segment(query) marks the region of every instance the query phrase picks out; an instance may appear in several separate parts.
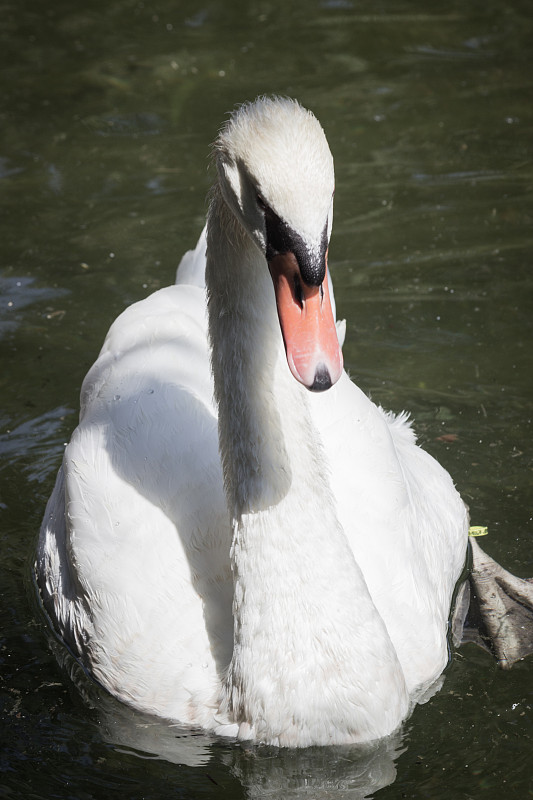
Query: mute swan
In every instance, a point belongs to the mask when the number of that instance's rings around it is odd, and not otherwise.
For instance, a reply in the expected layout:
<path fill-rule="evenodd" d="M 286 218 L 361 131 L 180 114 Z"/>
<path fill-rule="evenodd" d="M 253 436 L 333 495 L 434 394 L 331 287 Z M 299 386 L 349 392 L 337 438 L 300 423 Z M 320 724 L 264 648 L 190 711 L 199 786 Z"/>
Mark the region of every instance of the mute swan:
<path fill-rule="evenodd" d="M 406 417 L 383 413 L 353 384 L 343 370 L 327 266 L 334 188 L 333 160 L 317 119 L 293 100 L 262 98 L 235 111 L 214 144 L 218 177 L 211 197 L 207 226 L 195 250 L 184 255 L 175 284 L 128 308 L 112 325 L 101 352 L 82 385 L 80 422 L 69 443 L 41 528 L 36 569 L 43 602 L 56 630 L 94 677 L 115 696 L 141 710 L 231 736 L 285 746 L 363 742 L 395 731 L 420 695 L 437 680 L 447 662 L 447 623 L 453 591 L 466 559 L 468 515 L 447 471 L 418 447 Z"/>

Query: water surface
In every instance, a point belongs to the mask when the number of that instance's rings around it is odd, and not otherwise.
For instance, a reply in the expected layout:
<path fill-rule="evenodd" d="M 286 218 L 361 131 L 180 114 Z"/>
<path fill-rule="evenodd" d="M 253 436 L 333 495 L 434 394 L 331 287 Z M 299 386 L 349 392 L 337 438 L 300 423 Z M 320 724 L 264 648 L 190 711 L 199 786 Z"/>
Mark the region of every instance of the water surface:
<path fill-rule="evenodd" d="M 440 693 L 416 711 L 396 740 L 367 748 L 313 749 L 297 753 L 236 746 L 137 716 L 100 692 L 49 637 L 33 595 L 30 576 L 37 532 L 64 446 L 76 422 L 80 384 L 115 316 L 128 304 L 171 282 L 182 251 L 193 245 L 205 218 L 209 146 L 229 108 L 260 93 L 290 94 L 314 110 L 324 126 L 336 161 L 336 216 L 330 254 L 339 314 L 347 319 L 346 363 L 354 380 L 386 408 L 411 410 L 422 444 L 449 469 L 471 510 L 473 523 L 490 526 L 485 548 L 519 576 L 532 576 L 532 269 L 533 22 L 530 5 L 520 0 L 442 3 L 339 0 L 280 2 L 87 2 L 82 8 L 63 1 L 47 6 L 31 0 L 23 5 L 3 4 L 0 45 L 2 67 L 0 177 L 1 220 L 0 277 L 1 619 L 2 789 L 6 797 L 139 798 L 355 798 L 379 791 L 379 798 L 522 798 L 532 796 L 533 659 L 520 663 L 508 674 L 497 670 L 489 655 L 469 644 L 457 653 Z"/>

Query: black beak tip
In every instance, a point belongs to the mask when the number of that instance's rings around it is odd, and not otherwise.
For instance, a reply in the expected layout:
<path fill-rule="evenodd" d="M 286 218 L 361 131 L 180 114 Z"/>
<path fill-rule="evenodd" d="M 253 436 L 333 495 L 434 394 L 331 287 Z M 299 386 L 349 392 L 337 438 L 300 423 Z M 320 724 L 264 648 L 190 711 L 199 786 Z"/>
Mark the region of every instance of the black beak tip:
<path fill-rule="evenodd" d="M 322 392 L 330 389 L 332 385 L 332 381 L 327 367 L 323 365 L 319 365 L 316 370 L 313 384 L 309 387 L 310 391 L 318 392 Z"/>

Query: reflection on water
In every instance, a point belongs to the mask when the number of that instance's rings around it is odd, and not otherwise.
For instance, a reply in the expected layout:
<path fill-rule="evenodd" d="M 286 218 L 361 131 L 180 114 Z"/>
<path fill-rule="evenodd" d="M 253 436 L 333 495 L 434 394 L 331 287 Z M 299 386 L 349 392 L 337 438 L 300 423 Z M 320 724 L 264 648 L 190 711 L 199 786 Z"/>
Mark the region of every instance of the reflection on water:
<path fill-rule="evenodd" d="M 205 768 L 207 775 L 214 765 L 219 775 L 214 784 L 226 787 L 227 779 L 236 779 L 249 800 L 270 797 L 280 800 L 297 800 L 301 798 L 336 798 L 344 800 L 360 800 L 393 782 L 396 775 L 395 758 L 400 752 L 400 737 L 387 739 L 365 747 L 359 746 L 287 750 L 214 741 L 201 732 L 180 729 L 157 720 L 144 718 L 124 706 L 120 706 L 109 697 L 99 696 L 98 715 L 103 739 L 118 748 L 128 750 L 142 757 L 160 757 L 171 763 L 194 768 Z"/>
<path fill-rule="evenodd" d="M 126 752 L 143 759 L 163 759 L 172 764 L 205 770 L 216 785 L 226 785 L 228 778 L 237 780 L 249 800 L 270 797 L 282 800 L 297 800 L 301 798 L 361 800 L 394 781 L 396 774 L 395 759 L 402 751 L 400 733 L 373 744 L 283 751 L 278 748 L 238 744 L 206 734 L 199 730 L 191 730 L 135 711 L 119 702 L 94 683 L 60 643 L 51 639 L 50 644 L 58 660 L 97 721 L 102 739 L 121 752 Z M 218 771 L 216 780 L 211 774 L 212 766 Z"/>
<path fill-rule="evenodd" d="M 412 410 L 420 440 L 451 472 L 471 510 L 473 523 L 490 526 L 485 549 L 517 575 L 533 575 L 531 496 L 533 278 L 531 263 L 533 203 L 530 13 L 521 0 L 488 0 L 481 4 L 362 1 L 185 3 L 93 0 L 82 8 L 62 1 L 47 7 L 33 1 L 4 11 L 0 39 L 3 72 L 0 163 L 2 238 L 0 261 L 1 620 L 3 787 L 14 796 L 133 797 L 360 797 L 366 791 L 393 798 L 405 796 L 523 798 L 531 791 L 532 659 L 503 675 L 483 652 L 469 645 L 457 654 L 440 693 L 416 710 L 401 739 L 362 751 L 350 748 L 287 752 L 237 746 L 139 717 L 77 677 L 71 661 L 60 669 L 49 648 L 29 577 L 36 534 L 64 445 L 76 423 L 79 387 L 111 321 L 126 305 L 171 281 L 181 253 L 193 244 L 201 228 L 209 183 L 207 149 L 228 109 L 265 91 L 294 95 L 316 112 L 326 130 L 336 161 L 336 215 L 330 258 L 339 315 L 347 318 L 346 362 L 354 379 L 386 408 Z"/>

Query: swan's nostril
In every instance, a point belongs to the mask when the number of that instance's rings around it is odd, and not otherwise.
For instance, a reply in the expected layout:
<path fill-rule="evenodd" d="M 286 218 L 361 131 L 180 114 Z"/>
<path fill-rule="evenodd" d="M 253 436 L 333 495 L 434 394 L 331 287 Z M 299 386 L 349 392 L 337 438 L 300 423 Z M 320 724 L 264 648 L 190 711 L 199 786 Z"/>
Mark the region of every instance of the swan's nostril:
<path fill-rule="evenodd" d="M 333 385 L 329 371 L 325 365 L 320 364 L 316 370 L 313 384 L 309 388 L 311 391 L 320 392 L 328 390 Z"/>
<path fill-rule="evenodd" d="M 294 293 L 295 299 L 300 308 L 303 309 L 304 301 L 304 296 L 302 287 L 300 279 L 297 273 L 294 276 Z"/>

